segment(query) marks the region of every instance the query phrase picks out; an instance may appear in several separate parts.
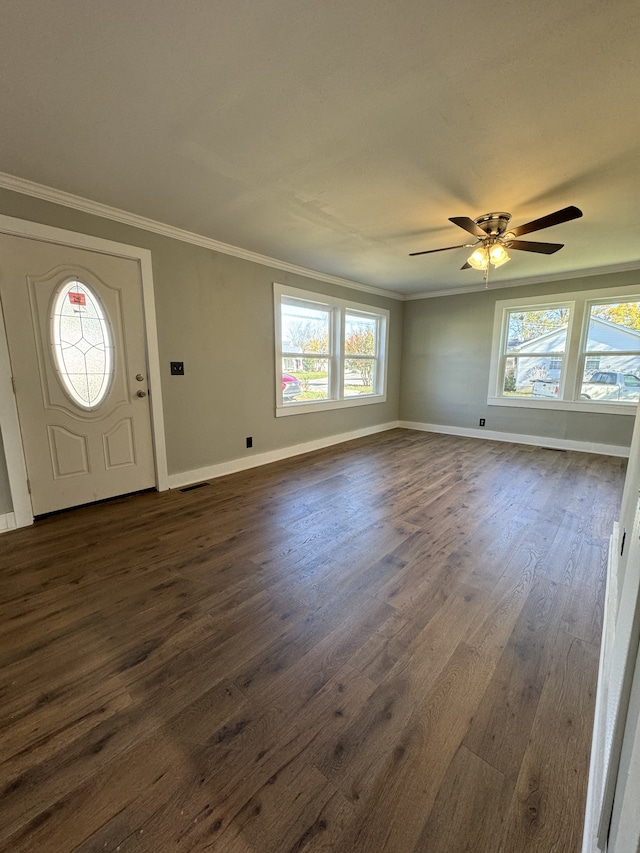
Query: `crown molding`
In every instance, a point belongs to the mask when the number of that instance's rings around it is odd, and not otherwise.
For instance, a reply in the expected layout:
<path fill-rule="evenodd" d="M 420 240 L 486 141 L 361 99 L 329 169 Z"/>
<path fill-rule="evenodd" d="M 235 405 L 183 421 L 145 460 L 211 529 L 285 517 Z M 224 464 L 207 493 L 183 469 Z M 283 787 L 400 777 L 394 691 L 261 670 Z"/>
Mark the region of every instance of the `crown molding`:
<path fill-rule="evenodd" d="M 27 195 L 130 226 L 275 269 L 398 301 L 411 301 L 479 292 L 486 289 L 482 281 L 473 286 L 441 289 L 416 293 L 402 293 L 365 284 L 300 266 L 235 246 L 136 214 L 0 171 L 0 188 Z M 488 290 L 493 290 L 573 279 L 629 271 L 640 270 L 640 260 L 613 265 L 541 275 L 490 283 Z"/>
<path fill-rule="evenodd" d="M 140 229 L 265 266 L 305 277 L 396 300 L 403 301 L 405 297 L 400 293 L 391 291 L 310 269 L 234 246 L 223 242 L 79 196 L 0 171 L 0 188 L 27 195 Z"/>
<path fill-rule="evenodd" d="M 433 298 L 478 292 L 486 290 L 494 291 L 500 289 L 536 284 L 541 284 L 624 272 L 640 270 L 640 260 L 628 262 L 600 267 L 554 273 L 496 282 L 490 282 L 487 289 L 483 283 L 472 287 L 463 287 L 434 291 L 429 291 L 413 294 L 404 294 L 404 301 Z"/>

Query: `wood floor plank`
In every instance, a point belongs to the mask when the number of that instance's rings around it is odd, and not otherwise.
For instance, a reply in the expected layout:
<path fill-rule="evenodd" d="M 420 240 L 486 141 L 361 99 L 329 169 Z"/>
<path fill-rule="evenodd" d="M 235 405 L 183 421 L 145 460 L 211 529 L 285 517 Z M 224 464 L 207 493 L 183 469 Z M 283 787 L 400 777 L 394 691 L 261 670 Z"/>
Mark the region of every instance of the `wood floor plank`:
<path fill-rule="evenodd" d="M 3 830 L 9 834 L 16 833 L 31 821 L 37 820 L 39 810 L 60 811 L 60 797 L 66 808 L 68 803 L 67 796 L 82 786 L 84 781 L 99 776 L 104 769 L 158 732 L 166 721 L 176 714 L 183 715 L 183 694 L 167 693 L 161 702 L 157 697 L 153 705 L 153 714 L 143 705 L 130 706 L 118 716 L 113 716 L 67 743 L 41 762 L 8 762 L 1 765 L 4 778 L 2 820 Z M 213 689 L 213 696 L 206 702 L 208 726 L 213 729 L 225 722 L 244 705 L 246 700 L 232 684 L 225 684 Z"/>
<path fill-rule="evenodd" d="M 72 850 L 114 815 L 140 796 L 164 799 L 167 791 L 175 785 L 184 761 L 171 742 L 161 734 L 147 739 L 96 773 L 87 774 L 84 781 L 65 796 L 58 797 L 35 815 L 17 827 L 9 820 L 0 847 L 1 853 L 31 853 L 36 850 L 46 853 L 58 853 L 62 850 Z"/>
<path fill-rule="evenodd" d="M 586 796 L 586 784 L 589 754 L 587 749 L 577 746 L 589 742 L 593 718 L 594 684 L 598 661 L 597 648 L 559 631 L 555 658 L 541 697 L 528 746 L 524 756 L 517 783 L 506 818 L 503 838 L 499 847 L 500 853 L 523 850 L 539 853 L 577 853 L 581 847 L 581 822 Z"/>
<path fill-rule="evenodd" d="M 190 752 L 196 773 L 177 793 L 171 810 L 157 807 L 143 822 L 145 842 L 152 850 L 159 850 L 164 842 L 173 850 L 182 852 L 209 848 L 224 851 L 230 838 L 238 845 L 236 814 L 247 815 L 247 804 L 281 777 L 288 782 L 303 768 L 313 766 L 307 757 L 313 755 L 316 742 L 332 736 L 346 727 L 374 689 L 373 684 L 346 666 L 295 713 L 278 701 L 270 711 L 249 707 L 245 713 L 233 719 Z M 283 812 L 276 811 L 275 820 L 284 818 L 287 803 L 282 801 Z M 180 812 L 181 820 L 176 824 L 173 815 Z"/>
<path fill-rule="evenodd" d="M 502 837 L 504 817 L 509 801 L 509 787 L 503 775 L 462 745 L 447 770 L 432 811 L 417 841 L 413 853 L 428 853 L 432 851 L 451 851 L 457 853 L 472 853 L 495 850 L 496 839 Z M 491 809 L 486 808 L 488 799 L 493 805 Z"/>
<path fill-rule="evenodd" d="M 464 743 L 467 748 L 497 770 L 514 784 L 525 752 L 556 642 L 557 633 L 562 629 L 562 616 L 568 593 L 566 587 L 542 577 L 535 580 L 485 693 L 482 701 L 467 732 Z"/>
<path fill-rule="evenodd" d="M 447 667 L 457 648 L 468 623 L 481 604 L 481 598 L 462 594 L 450 598 L 428 623 L 373 694 L 361 713 L 338 741 L 328 743 L 318 766 L 325 776 L 335 782 L 348 798 L 357 801 L 366 796 L 366 791 L 372 786 L 393 753 L 415 711 L 431 693 L 443 670 Z"/>
<path fill-rule="evenodd" d="M 374 783 L 360 786 L 356 792 L 352 787 L 352 796 L 356 793 L 366 809 L 366 818 L 361 814 L 361 822 L 350 839 L 353 850 L 359 853 L 373 849 L 390 853 L 399 850 L 413 850 L 432 811 L 449 766 L 461 744 L 467 729 L 486 688 L 486 683 L 496 664 L 480 650 L 464 644 L 460 644 L 435 682 L 426 700 L 416 707 L 406 724 L 394 739 L 393 748 L 386 756 L 383 773 L 376 774 Z"/>
<path fill-rule="evenodd" d="M 361 853 L 575 853 L 581 829 L 602 613 L 608 539 L 619 508 L 625 464 L 622 459 L 397 429 L 210 481 L 196 490 L 141 494 L 59 514 L 0 536 L 0 845 L 2 853 Z"/>

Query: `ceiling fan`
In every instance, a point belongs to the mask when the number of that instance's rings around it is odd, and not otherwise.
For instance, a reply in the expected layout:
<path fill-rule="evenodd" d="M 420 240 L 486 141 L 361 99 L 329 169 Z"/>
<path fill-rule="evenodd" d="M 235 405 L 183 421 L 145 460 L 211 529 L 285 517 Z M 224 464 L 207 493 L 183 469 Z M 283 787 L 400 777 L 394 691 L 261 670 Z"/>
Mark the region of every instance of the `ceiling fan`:
<path fill-rule="evenodd" d="M 546 254 L 553 254 L 562 248 L 564 244 L 543 242 L 525 241 L 516 239 L 523 235 L 579 218 L 584 214 L 577 206 L 569 206 L 514 228 L 509 228 L 511 214 L 502 212 L 487 213 L 474 219 L 467 217 L 452 217 L 448 219 L 477 238 L 476 242 L 436 249 L 410 253 L 413 256 L 462 248 L 473 248 L 473 252 L 461 269 L 472 268 L 485 271 L 485 283 L 488 279 L 489 266 L 499 267 L 511 259 L 506 249 L 511 249 Z"/>

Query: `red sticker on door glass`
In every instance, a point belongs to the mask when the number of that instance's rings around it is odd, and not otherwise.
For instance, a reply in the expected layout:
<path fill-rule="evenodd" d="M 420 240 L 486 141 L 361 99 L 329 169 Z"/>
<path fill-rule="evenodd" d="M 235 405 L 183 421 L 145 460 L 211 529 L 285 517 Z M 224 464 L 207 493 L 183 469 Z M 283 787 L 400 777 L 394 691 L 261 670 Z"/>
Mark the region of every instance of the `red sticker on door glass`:
<path fill-rule="evenodd" d="M 86 295 L 83 293 L 73 292 L 69 292 L 69 299 L 71 304 L 80 305 L 86 305 Z"/>

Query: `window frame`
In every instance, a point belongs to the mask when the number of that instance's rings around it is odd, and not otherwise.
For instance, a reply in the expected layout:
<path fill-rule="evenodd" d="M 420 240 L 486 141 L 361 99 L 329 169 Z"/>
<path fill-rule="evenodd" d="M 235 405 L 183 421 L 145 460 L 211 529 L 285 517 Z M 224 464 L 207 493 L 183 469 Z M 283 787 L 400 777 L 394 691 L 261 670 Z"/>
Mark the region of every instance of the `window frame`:
<path fill-rule="evenodd" d="M 390 312 L 386 309 L 288 286 L 274 283 L 275 374 L 276 394 L 276 417 L 324 411 L 386 402 L 387 390 L 389 322 Z M 283 402 L 282 389 L 282 359 L 288 357 L 300 357 L 301 353 L 291 353 L 282 349 L 282 334 L 281 307 L 283 302 L 305 304 L 329 311 L 329 352 L 328 356 L 329 364 L 328 400 Z M 345 353 L 345 319 L 347 314 L 357 314 L 376 320 L 375 387 L 372 394 L 344 396 L 344 371 L 345 359 L 352 357 Z"/>
<path fill-rule="evenodd" d="M 487 405 L 517 408 L 528 408 L 628 415 L 635 416 L 639 404 L 632 402 L 602 402 L 580 399 L 585 361 L 595 355 L 586 348 L 592 306 L 609 303 L 640 301 L 640 286 L 619 287 L 496 301 L 495 305 L 489 383 Z M 508 315 L 515 310 L 540 310 L 555 307 L 568 307 L 570 313 L 564 357 L 565 362 L 561 377 L 558 399 L 510 397 L 504 395 L 504 366 L 508 351 Z"/>

